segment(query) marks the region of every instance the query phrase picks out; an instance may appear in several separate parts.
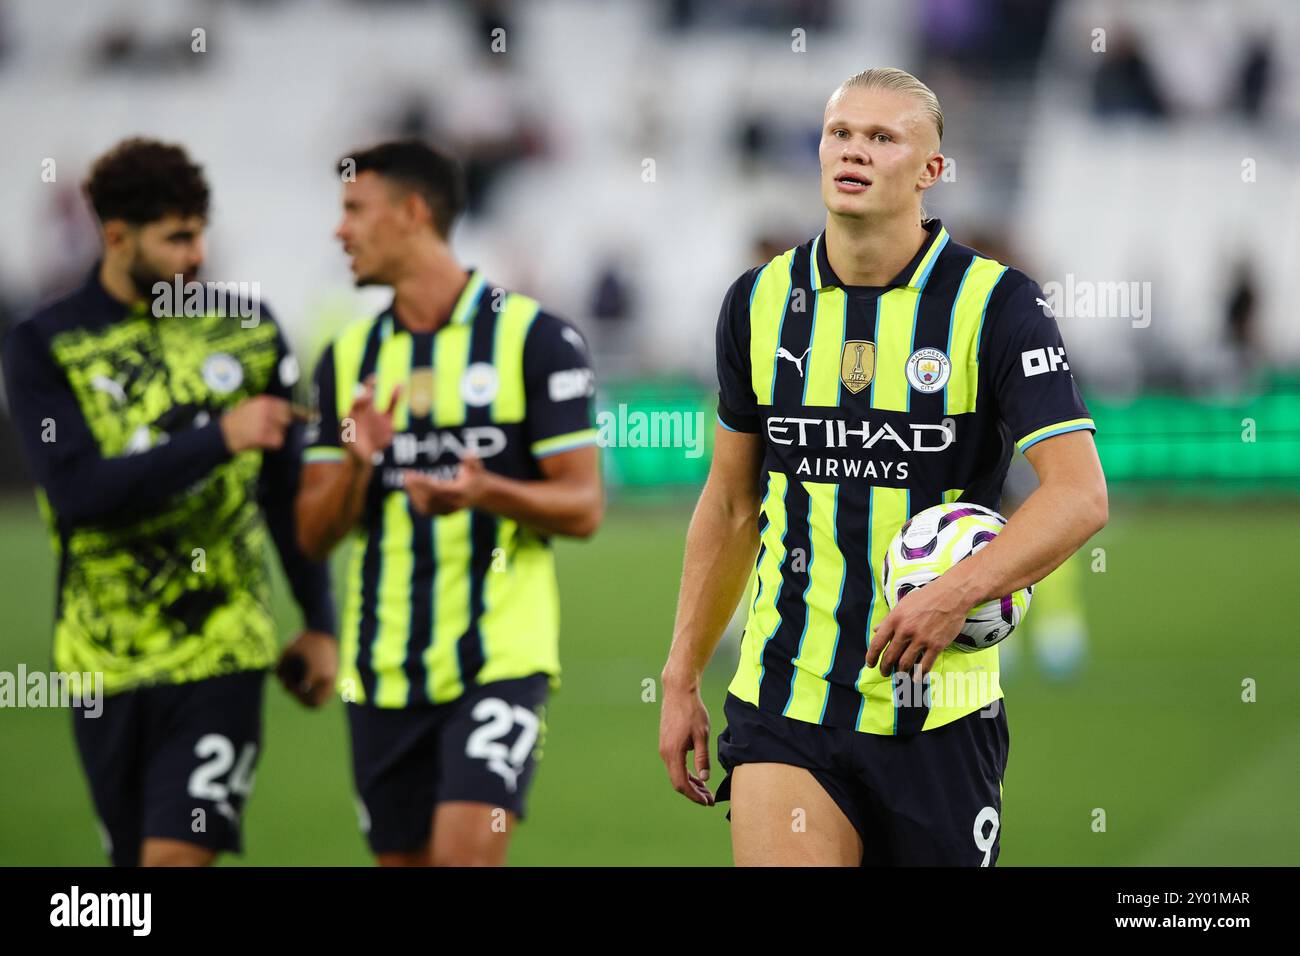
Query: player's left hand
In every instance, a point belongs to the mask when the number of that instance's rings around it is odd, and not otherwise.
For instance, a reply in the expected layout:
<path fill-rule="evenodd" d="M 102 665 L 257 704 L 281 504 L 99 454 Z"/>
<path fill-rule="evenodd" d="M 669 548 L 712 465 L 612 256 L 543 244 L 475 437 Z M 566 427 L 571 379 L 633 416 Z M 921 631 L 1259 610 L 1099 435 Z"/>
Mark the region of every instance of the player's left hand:
<path fill-rule="evenodd" d="M 953 588 L 943 586 L 941 577 L 906 594 L 876 627 L 867 651 L 866 660 L 868 667 L 875 667 L 878 658 L 882 675 L 890 675 L 895 669 L 910 673 L 919 662 L 921 678 L 928 674 L 939 654 L 959 635 L 969 608 L 964 606 Z"/>
<path fill-rule="evenodd" d="M 276 674 L 288 692 L 307 707 L 318 707 L 327 700 L 334 688 L 338 670 L 338 642 L 334 636 L 320 631 L 304 630 L 285 649 L 276 668 Z"/>
<path fill-rule="evenodd" d="M 417 512 L 423 515 L 446 515 L 462 509 L 475 507 L 479 502 L 486 479 L 487 472 L 479 458 L 473 455 L 466 455 L 461 461 L 454 477 L 446 480 L 438 479 L 424 473 L 412 470 L 404 470 L 404 487 Z"/>

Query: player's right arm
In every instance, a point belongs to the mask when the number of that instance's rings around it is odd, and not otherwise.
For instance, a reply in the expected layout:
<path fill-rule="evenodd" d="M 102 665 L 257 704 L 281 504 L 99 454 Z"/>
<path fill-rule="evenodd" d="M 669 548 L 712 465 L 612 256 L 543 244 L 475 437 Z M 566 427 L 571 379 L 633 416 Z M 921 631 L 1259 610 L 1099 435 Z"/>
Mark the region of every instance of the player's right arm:
<path fill-rule="evenodd" d="M 375 468 L 374 459 L 390 446 L 393 436 L 393 415 L 400 389 L 395 388 L 383 409 L 376 407 L 373 375 L 366 381 L 341 422 L 337 416 L 333 347 L 328 347 L 319 360 L 313 380 L 314 410 L 295 507 L 296 528 L 299 548 L 313 561 L 324 561 L 336 545 L 357 525 L 363 515 L 367 489 Z"/>
<path fill-rule="evenodd" d="M 697 804 L 712 805 L 715 799 L 706 785 L 709 767 L 709 718 L 700 693 L 701 678 L 745 589 L 759 545 L 758 526 L 764 446 L 759 431 L 760 415 L 750 375 L 748 298 L 757 274 L 753 269 L 731 285 L 724 299 L 717 324 L 716 348 L 719 389 L 718 419 L 711 470 L 689 526 L 672 646 L 661 677 L 663 690 L 659 750 L 674 788 Z M 686 770 L 686 753 L 694 750 L 695 775 Z"/>
<path fill-rule="evenodd" d="M 250 397 L 208 425 L 181 431 L 142 453 L 103 457 L 69 383 L 39 335 L 33 319 L 15 326 L 4 340 L 4 376 L 11 417 L 35 479 L 61 521 L 76 524 L 102 519 L 125 510 L 144 510 L 195 482 L 236 452 L 251 448 L 279 448 L 292 415 L 289 402 L 267 396 Z"/>
<path fill-rule="evenodd" d="M 763 450 L 759 435 L 731 431 L 719 425 L 716 430 L 714 453 L 709 476 L 689 526 L 672 646 L 661 678 L 663 691 L 659 750 L 674 788 L 695 802 L 711 806 L 715 800 L 707 785 L 709 766 L 709 716 L 700 693 L 701 678 L 745 589 L 758 549 L 757 521 L 761 495 L 759 479 Z M 686 752 L 694 750 L 696 775 L 686 771 Z"/>

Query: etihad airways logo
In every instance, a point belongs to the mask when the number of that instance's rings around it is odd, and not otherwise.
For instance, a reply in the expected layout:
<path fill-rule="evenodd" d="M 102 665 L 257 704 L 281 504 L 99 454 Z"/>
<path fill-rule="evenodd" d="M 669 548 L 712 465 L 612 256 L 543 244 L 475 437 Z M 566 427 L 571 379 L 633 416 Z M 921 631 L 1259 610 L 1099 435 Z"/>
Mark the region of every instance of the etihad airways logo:
<path fill-rule="evenodd" d="M 380 481 L 386 490 L 397 490 L 405 487 L 405 473 L 407 469 L 417 470 L 440 480 L 452 480 L 458 472 L 460 461 L 470 454 L 484 460 L 505 452 L 508 445 L 507 436 L 502 429 L 492 426 L 477 426 L 455 429 L 432 430 L 422 437 L 408 432 L 395 434 L 390 448 L 392 464 L 381 468 Z M 377 453 L 377 464 L 383 464 L 388 453 Z"/>
<path fill-rule="evenodd" d="M 769 417 L 766 422 L 768 440 L 775 444 L 809 447 L 812 435 L 816 446 L 829 449 L 850 448 L 872 449 L 881 442 L 890 443 L 907 452 L 942 452 L 955 442 L 955 429 L 947 423 L 932 424 L 912 423 L 907 426 L 908 434 L 907 438 L 887 422 L 874 428 L 869 421 L 864 421 L 858 428 L 841 419 L 825 419 L 790 417 Z"/>
<path fill-rule="evenodd" d="M 471 454 L 483 460 L 503 452 L 507 445 L 506 435 L 501 429 L 493 426 L 477 426 L 458 429 L 434 430 L 429 432 L 422 438 L 410 433 L 400 433 L 393 436 L 392 448 L 394 464 L 401 466 L 411 466 L 422 456 L 429 461 L 435 461 L 449 453 L 459 459 Z"/>

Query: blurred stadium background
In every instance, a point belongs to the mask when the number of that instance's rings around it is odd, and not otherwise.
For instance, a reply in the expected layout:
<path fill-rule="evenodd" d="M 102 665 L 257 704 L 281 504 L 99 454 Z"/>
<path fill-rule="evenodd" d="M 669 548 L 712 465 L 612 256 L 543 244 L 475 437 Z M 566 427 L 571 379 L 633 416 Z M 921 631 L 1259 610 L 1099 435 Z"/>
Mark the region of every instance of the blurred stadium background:
<path fill-rule="evenodd" d="M 724 288 L 741 270 L 821 230 L 816 147 L 824 98 L 845 77 L 871 65 L 900 65 L 926 80 L 943 102 L 952 173 L 926 200 L 957 237 L 1059 289 L 1054 307 L 1097 427 L 1112 498 L 1111 522 L 1060 575 L 1003 662 L 1012 740 L 1005 790 L 1002 864 L 1294 864 L 1300 857 L 1300 822 L 1292 811 L 1300 746 L 1294 542 L 1300 527 L 1300 329 L 1294 303 L 1300 244 L 1300 6 L 1288 1 L 876 0 L 425 2 L 414 0 L 0 1 L 0 325 L 80 279 L 96 256 L 96 233 L 78 186 L 92 158 L 130 133 L 181 141 L 206 168 L 215 192 L 206 277 L 256 283 L 308 361 L 342 322 L 380 307 L 387 293 L 355 292 L 332 234 L 339 207 L 333 161 L 354 147 L 397 134 L 423 135 L 458 152 L 471 174 L 471 212 L 454 237 L 462 259 L 574 320 L 594 343 L 602 412 L 672 413 L 713 430 L 713 326 Z M 564 687 L 552 703 L 544 758 L 511 861 L 521 864 L 726 864 L 730 858 L 723 811 L 697 808 L 671 792 L 656 753 L 658 710 L 643 689 L 660 672 L 670 635 L 685 527 L 710 456 L 704 448 L 609 446 L 604 452 L 613 505 L 606 526 L 590 544 L 561 543 Z M 367 864 L 356 826 L 341 705 L 309 714 L 269 687 L 265 754 L 247 814 L 247 855 L 228 864 Z M 66 713 L 56 710 L 0 710 L 0 864 L 100 864 L 103 860 Z M 0 671 L 48 668 L 55 565 L 6 416 L 0 414 Z M 706 695 L 717 730 L 735 652 L 729 641 L 718 654 Z M 283 586 L 277 590 L 286 636 L 297 623 Z M 1257 683 L 1257 703 L 1242 702 L 1244 681 Z"/>

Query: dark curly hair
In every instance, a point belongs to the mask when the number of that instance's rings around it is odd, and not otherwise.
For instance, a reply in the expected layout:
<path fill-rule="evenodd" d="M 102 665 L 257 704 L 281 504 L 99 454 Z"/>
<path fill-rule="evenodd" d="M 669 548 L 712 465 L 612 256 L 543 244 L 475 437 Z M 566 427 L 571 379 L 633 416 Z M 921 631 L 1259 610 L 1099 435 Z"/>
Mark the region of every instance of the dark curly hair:
<path fill-rule="evenodd" d="M 448 238 L 452 226 L 466 206 L 466 187 L 463 172 L 455 159 L 419 140 L 408 139 L 385 142 L 353 153 L 340 159 L 337 166 L 341 173 L 348 173 L 349 164 L 354 164 L 350 171 L 357 174 L 370 171 L 387 179 L 404 191 L 415 191 L 429 206 L 437 233 L 444 238 Z"/>
<path fill-rule="evenodd" d="M 119 218 L 135 225 L 151 223 L 171 214 L 187 217 L 197 215 L 206 218 L 209 207 L 209 189 L 201 167 L 192 162 L 182 147 L 136 136 L 120 142 L 95 162 L 84 185 L 88 199 L 101 222 Z"/>

